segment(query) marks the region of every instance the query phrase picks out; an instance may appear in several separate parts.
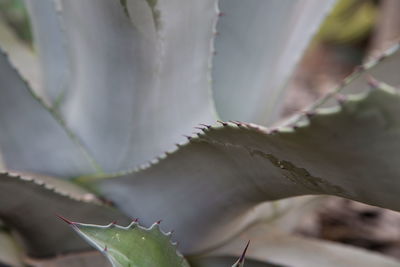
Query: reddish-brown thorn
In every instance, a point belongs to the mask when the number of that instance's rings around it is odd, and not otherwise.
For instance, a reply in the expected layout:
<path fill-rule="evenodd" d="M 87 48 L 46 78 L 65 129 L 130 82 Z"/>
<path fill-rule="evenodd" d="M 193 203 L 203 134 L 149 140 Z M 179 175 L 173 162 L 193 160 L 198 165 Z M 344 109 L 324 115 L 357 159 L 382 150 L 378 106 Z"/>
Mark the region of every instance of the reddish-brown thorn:
<path fill-rule="evenodd" d="M 218 15 L 220 17 L 227 15 L 223 12 L 219 12 Z"/>
<path fill-rule="evenodd" d="M 387 57 L 385 54 L 377 58 L 377 62 L 381 62 Z"/>
<path fill-rule="evenodd" d="M 117 223 L 117 221 L 115 221 L 111 222 L 112 225 L 116 225 Z"/>
<path fill-rule="evenodd" d="M 60 215 L 56 214 L 56 216 L 65 222 L 70 225 L 75 225 L 76 223 L 71 221 L 64 217 Z"/>
<path fill-rule="evenodd" d="M 219 36 L 220 34 L 218 31 L 214 33 L 215 36 Z"/>
<path fill-rule="evenodd" d="M 104 252 L 107 252 L 108 250 L 107 246 L 104 247 Z"/>
<path fill-rule="evenodd" d="M 202 127 L 193 127 L 196 129 L 202 130 L 203 132 L 204 128 Z"/>
<path fill-rule="evenodd" d="M 193 139 L 191 138 L 193 137 L 186 135 L 182 135 L 185 137 L 189 140 Z"/>
<path fill-rule="evenodd" d="M 313 117 L 315 114 L 315 113 L 311 111 L 307 111 L 304 113 L 306 117 L 307 116 L 309 118 Z"/>
<path fill-rule="evenodd" d="M 158 224 L 159 224 L 163 221 L 161 220 L 160 220 L 155 223 Z"/>
<path fill-rule="evenodd" d="M 202 124 L 198 124 L 205 127 L 209 129 L 211 128 L 211 125 Z"/>
<path fill-rule="evenodd" d="M 339 104 L 339 105 L 343 105 L 346 101 L 346 97 L 343 95 L 339 94 L 338 93 L 335 97 L 337 101 Z"/>
<path fill-rule="evenodd" d="M 224 126 L 225 126 L 229 125 L 225 122 L 218 120 L 216 121 Z"/>
<path fill-rule="evenodd" d="M 375 88 L 379 87 L 379 81 L 375 79 L 375 78 L 370 75 L 367 75 L 366 77 L 368 85 L 371 87 Z"/>
<path fill-rule="evenodd" d="M 245 258 L 246 253 L 250 243 L 250 239 L 247 243 L 247 244 L 240 258 L 239 259 L 239 263 L 243 263 L 243 262 Z"/>
<path fill-rule="evenodd" d="M 132 221 L 136 223 L 138 223 L 139 219 L 138 218 L 134 218 Z"/>
<path fill-rule="evenodd" d="M 365 68 L 363 65 L 358 65 L 360 66 L 356 66 L 354 69 L 354 72 L 360 72 L 366 69 Z"/>

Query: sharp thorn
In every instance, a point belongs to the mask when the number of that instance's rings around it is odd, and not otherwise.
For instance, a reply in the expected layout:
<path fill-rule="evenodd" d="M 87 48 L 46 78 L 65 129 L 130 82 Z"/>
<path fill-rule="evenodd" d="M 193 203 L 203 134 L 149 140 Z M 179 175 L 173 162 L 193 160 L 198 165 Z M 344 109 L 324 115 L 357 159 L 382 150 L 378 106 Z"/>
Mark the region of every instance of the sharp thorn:
<path fill-rule="evenodd" d="M 107 252 L 108 250 L 107 246 L 104 247 L 104 252 Z"/>
<path fill-rule="evenodd" d="M 225 122 L 218 120 L 216 121 L 224 126 L 225 126 L 229 125 Z"/>
<path fill-rule="evenodd" d="M 65 222 L 70 225 L 75 225 L 76 223 L 71 221 L 64 217 L 60 215 L 56 214 L 57 217 Z"/>
<path fill-rule="evenodd" d="M 163 220 L 161 220 L 160 220 L 155 223 L 159 225 L 162 221 Z"/>
<path fill-rule="evenodd" d="M 205 127 L 209 129 L 211 128 L 211 125 L 202 124 L 198 124 Z"/>
<path fill-rule="evenodd" d="M 379 86 L 379 81 L 375 79 L 375 78 L 370 75 L 366 75 L 368 76 L 366 77 L 368 85 L 373 88 L 378 88 Z"/>
<path fill-rule="evenodd" d="M 343 105 L 346 101 L 347 98 L 345 98 L 347 97 L 341 94 L 336 94 L 336 95 L 335 97 L 339 105 Z"/>
<path fill-rule="evenodd" d="M 193 139 L 191 138 L 193 137 L 186 135 L 182 135 L 185 137 L 189 140 Z"/>
<path fill-rule="evenodd" d="M 243 263 L 245 258 L 246 253 L 250 243 L 250 239 L 247 243 L 247 244 L 240 258 L 239 259 L 239 263 Z"/>

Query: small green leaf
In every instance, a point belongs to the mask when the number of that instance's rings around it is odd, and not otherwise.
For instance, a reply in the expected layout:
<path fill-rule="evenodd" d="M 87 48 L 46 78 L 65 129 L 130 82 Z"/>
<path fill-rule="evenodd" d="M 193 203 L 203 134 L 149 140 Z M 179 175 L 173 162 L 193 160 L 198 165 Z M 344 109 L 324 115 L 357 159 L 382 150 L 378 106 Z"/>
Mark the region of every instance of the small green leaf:
<path fill-rule="evenodd" d="M 176 249 L 176 244 L 172 243 L 170 237 L 172 232 L 166 233 L 162 232 L 159 226 L 160 222 L 156 222 L 149 228 L 145 228 L 139 225 L 136 219 L 126 227 L 120 226 L 114 223 L 104 226 L 72 222 L 60 216 L 65 221 L 82 237 L 94 247 L 102 252 L 110 261 L 115 266 L 121 267 L 164 266 L 175 266 L 188 267 L 189 265 L 182 255 Z"/>

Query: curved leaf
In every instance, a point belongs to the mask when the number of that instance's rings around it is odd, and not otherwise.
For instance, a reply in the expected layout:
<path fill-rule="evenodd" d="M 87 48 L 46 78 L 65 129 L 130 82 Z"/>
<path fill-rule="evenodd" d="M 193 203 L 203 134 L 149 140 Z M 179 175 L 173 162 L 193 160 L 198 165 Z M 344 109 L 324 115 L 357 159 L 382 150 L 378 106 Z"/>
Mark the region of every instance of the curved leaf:
<path fill-rule="evenodd" d="M 25 43 L 21 41 L 9 25 L 0 16 L 0 46 L 9 56 L 11 61 L 16 67 L 20 72 L 23 77 L 32 85 L 33 90 L 39 93 L 41 90 L 41 79 L 38 64 L 39 66 L 37 57 L 32 49 Z"/>
<path fill-rule="evenodd" d="M 161 231 L 159 227 L 159 222 L 155 223 L 149 228 L 144 228 L 136 221 L 131 222 L 128 226 L 124 227 L 118 225 L 114 223 L 104 226 L 89 224 L 85 224 L 73 222 L 64 219 L 75 231 L 89 243 L 104 254 L 114 266 L 122 267 L 129 266 L 133 267 L 150 266 L 158 266 L 163 267 L 176 266 L 189 267 L 188 263 L 176 249 L 175 245 L 171 243 L 170 237 L 171 233 L 166 234 Z"/>
<path fill-rule="evenodd" d="M 57 0 L 43 0 L 39 1 L 31 0 L 25 0 L 30 17 L 30 22 L 32 27 L 34 42 L 39 54 L 43 80 L 44 93 L 43 96 L 48 99 L 53 107 L 57 105 L 57 103 L 61 101 L 66 89 L 70 69 L 69 65 L 68 56 L 66 49 L 65 38 L 57 9 Z"/>
<path fill-rule="evenodd" d="M 354 247 L 326 241 L 311 239 L 293 235 L 284 234 L 266 224 L 261 223 L 252 226 L 247 229 L 221 247 L 211 253 L 215 258 L 219 255 L 235 255 L 242 246 L 245 240 L 251 239 L 252 247 L 248 252 L 248 256 L 261 261 L 269 261 L 283 266 L 300 267 L 343 267 L 354 266 L 373 267 L 377 266 L 384 267 L 392 267 L 399 266 L 399 262 L 393 258 L 370 251 Z"/>
<path fill-rule="evenodd" d="M 243 1 L 239 0 L 220 0 L 220 8 L 223 14 L 218 23 L 217 28 L 219 34 L 216 39 L 216 55 L 213 62 L 213 88 L 217 110 L 223 120 L 237 120 L 262 124 L 274 122 L 280 112 L 284 93 L 284 88 L 308 44 L 335 1 L 301 0 L 274 0 L 270 1 L 258 0 Z"/>
<path fill-rule="evenodd" d="M 46 257 L 69 252 L 76 252 L 89 249 L 90 247 L 77 237 L 69 233 L 68 229 L 60 220 L 56 218 L 56 214 L 62 214 L 78 220 L 89 220 L 99 223 L 116 220 L 125 221 L 129 221 L 126 217 L 119 212 L 111 208 L 101 205 L 99 201 L 91 194 L 87 193 L 81 193 L 81 188 L 74 189 L 72 183 L 67 186 L 60 186 L 61 180 L 52 180 L 46 177 L 46 183 L 42 180 L 24 177 L 15 176 L 7 173 L 0 173 L 0 180 L 0 218 L 7 225 L 18 232 L 24 242 L 24 245 L 29 255 L 33 257 Z"/>
<path fill-rule="evenodd" d="M 299 195 L 312 194 L 328 194 L 340 196 L 391 209 L 400 210 L 398 199 L 400 184 L 397 178 L 400 174 L 396 162 L 400 148 L 399 137 L 400 129 L 400 98 L 399 94 L 387 86 L 379 84 L 380 88 L 361 95 L 350 97 L 339 106 L 328 110 L 315 111 L 315 114 L 287 127 L 272 131 L 246 124 L 223 123 L 222 127 L 204 129 L 204 133 L 195 138 L 191 138 L 189 144 L 181 147 L 178 151 L 146 169 L 117 177 L 93 182 L 95 187 L 120 208 L 128 214 L 143 217 L 147 223 L 162 217 L 168 228 L 179 229 L 178 238 L 183 241 L 183 252 L 194 253 L 216 245 L 243 227 L 240 223 L 246 213 L 258 203 Z"/>
<path fill-rule="evenodd" d="M 87 174 L 96 172 L 94 165 L 88 156 L 58 120 L 33 93 L 26 82 L 20 77 L 18 73 L 10 64 L 5 54 L 0 51 L 0 150 L 2 153 L 2 159 L 7 169 L 29 172 L 46 174 L 61 177 L 72 177 L 78 175 Z"/>
<path fill-rule="evenodd" d="M 71 83 L 62 106 L 62 111 L 67 123 L 82 140 L 104 169 L 109 172 L 131 169 L 146 162 L 164 151 L 171 149 L 173 144 L 184 140 L 182 134 L 189 133 L 195 125 L 201 122 L 207 123 L 214 120 L 214 113 L 210 98 L 210 86 L 209 67 L 212 51 L 213 27 L 217 17 L 216 0 L 195 1 L 161 0 L 155 1 L 127 0 L 124 8 L 118 1 L 100 0 L 68 0 L 62 2 L 62 18 L 68 41 L 68 51 L 71 56 Z"/>

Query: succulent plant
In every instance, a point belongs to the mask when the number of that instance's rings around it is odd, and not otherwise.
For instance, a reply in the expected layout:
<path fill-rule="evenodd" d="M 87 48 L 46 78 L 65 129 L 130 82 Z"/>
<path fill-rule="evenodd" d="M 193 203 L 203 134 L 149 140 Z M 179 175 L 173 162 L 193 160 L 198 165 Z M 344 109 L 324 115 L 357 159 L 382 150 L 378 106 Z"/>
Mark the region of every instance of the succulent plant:
<path fill-rule="evenodd" d="M 395 260 L 354 248 L 293 236 L 281 226 L 302 214 L 311 200 L 307 198 L 295 201 L 277 200 L 302 195 L 334 195 L 400 211 L 397 157 L 400 152 L 400 96 L 394 86 L 400 84 L 398 44 L 361 66 L 331 93 L 302 113 L 277 124 L 287 82 L 300 58 L 334 1 L 234 0 L 120 0 L 31 0 L 26 3 L 30 13 L 43 79 L 33 90 L 27 81 L 32 81 L 24 64 L 18 72 L 4 52 L 0 52 L 0 150 L 1 154 L 0 195 L 0 264 L 16 266 L 109 266 L 106 258 L 115 266 L 243 266 L 245 260 L 246 267 L 271 266 L 399 266 Z M 321 108 L 332 99 L 336 103 L 332 108 Z M 62 220 L 71 226 L 84 240 L 70 230 Z M 101 251 L 106 257 L 99 255 L 92 247 Z M 174 241 L 180 242 L 178 251 Z"/>

